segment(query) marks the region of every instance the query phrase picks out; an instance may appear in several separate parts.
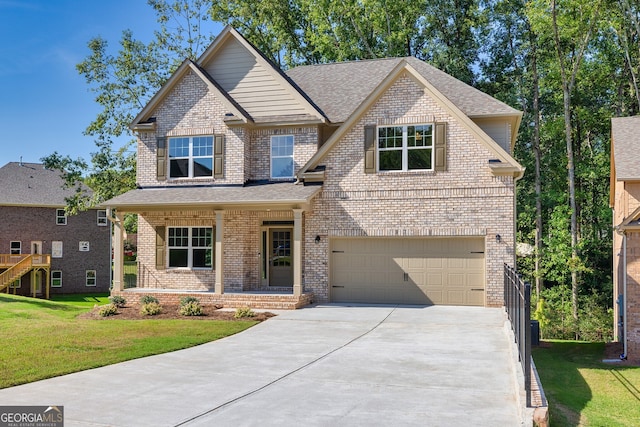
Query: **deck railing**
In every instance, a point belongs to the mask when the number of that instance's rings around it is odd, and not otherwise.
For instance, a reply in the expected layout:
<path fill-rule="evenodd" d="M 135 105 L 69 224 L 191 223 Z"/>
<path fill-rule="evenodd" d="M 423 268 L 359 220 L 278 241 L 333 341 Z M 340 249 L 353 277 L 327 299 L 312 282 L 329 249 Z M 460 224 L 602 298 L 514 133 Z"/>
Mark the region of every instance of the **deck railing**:
<path fill-rule="evenodd" d="M 526 395 L 526 403 L 527 407 L 532 407 L 531 350 L 531 334 L 530 299 L 531 287 L 529 283 L 524 282 L 515 269 L 505 263 L 504 268 L 504 305 L 514 333 L 515 339 L 519 352 L 519 360 L 523 370 Z"/>
<path fill-rule="evenodd" d="M 0 290 L 2 290 L 19 277 L 35 267 L 50 267 L 50 255 L 44 255 L 38 254 L 32 255 L 26 254 L 22 255 L 8 254 L 0 254 L 0 266 L 8 268 L 0 274 Z"/>

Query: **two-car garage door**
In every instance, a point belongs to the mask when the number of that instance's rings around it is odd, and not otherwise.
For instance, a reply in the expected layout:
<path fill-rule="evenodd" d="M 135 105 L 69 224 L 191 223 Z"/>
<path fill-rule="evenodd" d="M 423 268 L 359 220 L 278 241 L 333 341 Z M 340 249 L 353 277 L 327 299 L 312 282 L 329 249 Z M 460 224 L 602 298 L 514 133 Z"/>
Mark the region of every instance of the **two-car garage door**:
<path fill-rule="evenodd" d="M 483 238 L 337 238 L 331 240 L 331 301 L 339 302 L 462 305 L 484 305 L 485 295 L 484 289 L 485 279 L 484 267 L 485 263 Z"/>

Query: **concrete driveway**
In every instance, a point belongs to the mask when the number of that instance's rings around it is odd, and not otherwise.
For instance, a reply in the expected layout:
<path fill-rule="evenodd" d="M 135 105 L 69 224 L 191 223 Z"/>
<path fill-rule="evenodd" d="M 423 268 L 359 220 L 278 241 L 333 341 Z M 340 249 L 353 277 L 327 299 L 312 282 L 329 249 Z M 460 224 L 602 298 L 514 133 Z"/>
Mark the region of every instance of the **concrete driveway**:
<path fill-rule="evenodd" d="M 0 405 L 64 405 L 65 426 L 235 426 L 248 425 L 267 426 L 373 426 L 518 426 L 530 424 L 522 420 L 521 394 L 511 340 L 505 325 L 504 310 L 473 307 L 352 306 L 322 305 L 284 313 L 234 336 L 181 351 L 136 360 L 11 388 L 0 390 Z"/>

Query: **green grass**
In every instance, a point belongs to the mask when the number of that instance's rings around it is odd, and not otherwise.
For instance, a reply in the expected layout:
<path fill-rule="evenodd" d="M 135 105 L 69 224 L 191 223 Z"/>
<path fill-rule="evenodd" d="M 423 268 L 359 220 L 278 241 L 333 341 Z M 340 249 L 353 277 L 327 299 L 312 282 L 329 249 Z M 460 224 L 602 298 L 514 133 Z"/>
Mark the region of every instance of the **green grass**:
<path fill-rule="evenodd" d="M 547 345 L 533 349 L 533 356 L 545 392 L 549 402 L 550 424 L 555 427 L 584 426 L 610 427 L 617 426 L 623 427 L 640 426 L 640 367 L 624 367 L 617 365 L 603 363 L 604 353 L 604 343 L 589 343 L 570 341 L 551 341 Z"/>
<path fill-rule="evenodd" d="M 101 293 L 99 294 L 79 294 L 57 295 L 52 295 L 51 298 L 52 301 L 60 302 L 78 307 L 85 308 L 91 308 L 96 305 L 102 305 L 110 303 L 109 298 L 109 293 Z"/>
<path fill-rule="evenodd" d="M 85 303 L 93 307 L 94 301 L 74 300 L 72 304 L 0 294 L 0 388 L 7 387 L 142 357 L 185 348 L 211 341 L 231 335 L 253 326 L 258 322 L 171 320 L 84 320 L 76 317 L 87 310 Z"/>

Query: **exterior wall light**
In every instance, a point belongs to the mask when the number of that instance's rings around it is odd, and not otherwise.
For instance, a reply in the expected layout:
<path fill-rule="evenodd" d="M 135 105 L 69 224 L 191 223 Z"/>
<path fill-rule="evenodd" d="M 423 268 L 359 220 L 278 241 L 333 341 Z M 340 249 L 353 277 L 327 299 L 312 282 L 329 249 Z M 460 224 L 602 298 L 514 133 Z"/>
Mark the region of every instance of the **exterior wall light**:
<path fill-rule="evenodd" d="M 319 235 L 316 235 L 315 238 L 315 243 L 318 244 L 320 242 L 321 238 Z"/>

